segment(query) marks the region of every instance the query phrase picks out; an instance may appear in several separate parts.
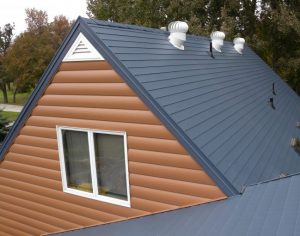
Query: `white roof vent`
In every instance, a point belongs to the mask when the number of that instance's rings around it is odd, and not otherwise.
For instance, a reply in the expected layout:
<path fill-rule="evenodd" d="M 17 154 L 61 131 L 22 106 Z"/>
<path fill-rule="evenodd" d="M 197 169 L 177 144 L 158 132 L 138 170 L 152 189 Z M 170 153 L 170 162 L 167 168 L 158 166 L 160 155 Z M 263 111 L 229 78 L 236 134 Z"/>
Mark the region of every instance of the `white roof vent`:
<path fill-rule="evenodd" d="M 170 34 L 168 38 L 170 43 L 175 47 L 181 50 L 184 50 L 184 45 L 183 45 L 186 40 L 186 33 L 188 30 L 188 24 L 184 22 L 180 21 L 174 21 L 176 22 L 172 22 L 168 25 L 168 29 L 170 33 Z"/>
<path fill-rule="evenodd" d="M 215 31 L 213 32 L 212 32 L 210 36 L 212 41 L 212 46 L 216 51 L 221 52 L 221 49 L 223 45 L 223 41 L 225 37 L 225 33 L 220 31 Z"/>
<path fill-rule="evenodd" d="M 93 46 L 86 38 L 82 33 L 80 33 L 73 44 L 63 60 L 64 61 L 85 61 L 100 60 L 104 60 L 104 58 L 102 56 Z"/>
<path fill-rule="evenodd" d="M 235 50 L 240 54 L 242 54 L 243 48 L 244 50 L 245 39 L 240 37 L 238 37 L 233 40 Z"/>

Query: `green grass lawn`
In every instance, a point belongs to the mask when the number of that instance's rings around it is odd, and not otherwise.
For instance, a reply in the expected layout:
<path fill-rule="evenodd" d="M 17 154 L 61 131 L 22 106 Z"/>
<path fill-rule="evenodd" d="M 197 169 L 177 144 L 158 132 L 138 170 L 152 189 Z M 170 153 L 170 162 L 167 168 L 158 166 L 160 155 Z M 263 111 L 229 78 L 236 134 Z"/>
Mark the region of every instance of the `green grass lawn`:
<path fill-rule="evenodd" d="M 7 120 L 11 121 L 15 121 L 17 118 L 19 114 L 18 112 L 11 112 L 5 111 L 1 111 L 1 115 L 3 115 Z"/>
<path fill-rule="evenodd" d="M 24 105 L 28 99 L 31 93 L 32 92 L 28 92 L 26 93 L 18 93 L 16 96 L 16 101 L 15 105 Z M 13 91 L 8 91 L 8 100 L 9 104 L 13 104 Z M 0 94 L 0 103 L 3 103 L 3 95 L 1 91 Z"/>

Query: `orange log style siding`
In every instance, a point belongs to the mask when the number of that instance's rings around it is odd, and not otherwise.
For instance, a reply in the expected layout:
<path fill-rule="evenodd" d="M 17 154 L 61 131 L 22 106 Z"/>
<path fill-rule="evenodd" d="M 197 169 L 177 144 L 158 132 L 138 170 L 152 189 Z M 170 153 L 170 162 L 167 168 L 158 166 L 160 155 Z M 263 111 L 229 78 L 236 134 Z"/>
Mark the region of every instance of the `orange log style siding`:
<path fill-rule="evenodd" d="M 0 165 L 0 232 L 4 234 L 21 235 L 36 235 L 109 222 L 171 209 L 191 204 L 207 202 L 225 196 L 212 180 L 193 159 L 183 147 L 136 95 L 130 88 L 106 62 L 69 62 L 62 64 L 58 72 L 34 109 Z M 127 208 L 62 192 L 62 187 L 57 144 L 56 125 L 117 131 L 126 131 L 128 138 L 129 177 L 131 197 L 131 208 Z"/>

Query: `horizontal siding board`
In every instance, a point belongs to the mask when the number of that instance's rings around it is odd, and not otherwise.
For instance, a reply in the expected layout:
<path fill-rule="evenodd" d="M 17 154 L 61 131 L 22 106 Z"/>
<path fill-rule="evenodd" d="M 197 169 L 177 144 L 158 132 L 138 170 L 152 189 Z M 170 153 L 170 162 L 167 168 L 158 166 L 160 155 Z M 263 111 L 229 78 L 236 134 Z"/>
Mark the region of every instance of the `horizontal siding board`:
<path fill-rule="evenodd" d="M 1 168 L 0 171 L 0 175 L 5 178 L 21 181 L 34 184 L 35 185 L 59 191 L 62 191 L 62 186 L 61 181 L 54 180 L 47 178 L 43 178 L 41 177 L 37 178 L 36 175 L 33 174 L 23 173 L 19 171 L 17 171 L 6 169 Z"/>
<path fill-rule="evenodd" d="M 23 135 L 39 137 L 51 139 L 56 139 L 57 137 L 56 130 L 52 128 L 50 128 L 40 127 L 27 125 L 23 127 L 20 133 L 20 135 Z"/>
<path fill-rule="evenodd" d="M 45 168 L 38 167 L 36 166 L 28 165 L 20 163 L 7 160 L 3 163 L 1 165 L 2 168 L 8 169 L 10 170 L 22 172 L 22 173 L 33 174 L 39 177 L 47 178 L 58 181 L 61 180 L 61 176 L 60 171 L 57 171 Z"/>
<path fill-rule="evenodd" d="M 140 110 L 148 110 L 144 104 L 136 97 L 122 96 L 93 96 L 85 95 L 87 96 L 65 95 L 44 95 L 39 101 L 39 105 L 48 106 L 76 107 L 99 108 L 119 109 Z"/>
<path fill-rule="evenodd" d="M 3 215 L 3 217 L 1 213 L 0 220 L 0 222 L 6 226 L 16 229 L 16 230 L 24 232 L 23 236 L 24 235 L 31 235 L 29 236 L 36 235 L 40 235 L 45 232 L 38 230 L 37 229 L 30 226 L 29 226 L 25 223 L 18 222 L 18 220 L 15 220 L 14 217 L 11 218 L 7 216 L 9 215 Z"/>
<path fill-rule="evenodd" d="M 12 236 L 12 235 L 6 232 L 1 232 L 1 235 L 4 236 Z"/>
<path fill-rule="evenodd" d="M 50 149 L 56 150 L 58 149 L 57 140 L 55 139 L 50 139 L 46 138 L 29 136 L 25 135 L 20 135 L 16 138 L 15 143 L 16 144 L 17 144 L 29 146 L 33 146 Z"/>
<path fill-rule="evenodd" d="M 176 207 L 173 205 L 163 203 L 149 200 L 132 197 L 131 199 L 131 203 L 134 208 L 140 209 L 146 211 L 152 212 L 156 212 L 160 211 L 167 210 L 175 209 Z"/>
<path fill-rule="evenodd" d="M 137 124 L 129 123 L 118 122 L 100 121 L 80 119 L 70 119 L 66 118 L 50 117 L 32 116 L 28 119 L 27 124 L 31 126 L 36 126 L 52 128 L 56 128 L 56 125 L 76 127 L 98 129 L 102 130 L 121 131 L 126 131 L 128 135 L 133 135 L 133 136 L 154 138 L 171 139 L 175 139 L 170 133 L 164 126 L 160 125 Z"/>
<path fill-rule="evenodd" d="M 24 155 L 11 152 L 7 154 L 7 160 L 14 162 L 16 162 L 22 164 L 30 165 L 57 171 L 60 171 L 59 161 L 58 160 L 54 160 L 43 158 L 32 156 Z M 0 171 L 2 170 L 1 168 Z"/>
<path fill-rule="evenodd" d="M 129 149 L 128 152 L 129 161 L 145 163 L 157 165 L 168 166 L 196 170 L 201 170 L 201 168 L 198 163 L 188 155 L 175 154 L 171 153 L 158 152 L 150 151 L 135 149 Z"/>
<path fill-rule="evenodd" d="M 130 110 L 120 109 L 89 108 L 71 107 L 47 106 L 38 106 L 33 110 L 32 115 L 36 116 L 55 117 L 67 118 L 78 119 L 97 120 L 118 122 L 133 123 L 146 124 L 155 125 L 159 125 L 160 121 L 149 111 Z"/>
<path fill-rule="evenodd" d="M 44 191 L 44 195 L 48 192 L 53 190 L 48 189 L 18 181 L 5 179 L 1 177 L 0 180 L 0 184 L 4 186 L 1 187 L 6 189 L 4 181 L 10 184 L 10 187 L 14 186 L 16 188 L 15 191 L 16 194 L 19 193 L 19 196 L 27 196 L 28 198 L 33 197 L 36 203 L 39 203 L 46 206 L 51 206 L 53 209 L 60 210 L 66 213 L 71 213 L 78 216 L 78 220 L 80 217 L 83 224 L 85 221 L 87 226 L 91 223 L 97 223 L 105 221 L 110 221 L 119 219 L 123 218 L 109 213 L 96 211 L 92 209 L 62 201 L 52 198 L 45 196 L 41 196 L 40 191 Z"/>
<path fill-rule="evenodd" d="M 223 194 L 217 187 L 213 186 L 206 185 L 193 183 L 182 181 L 166 179 L 134 174 L 130 174 L 130 182 L 132 185 L 156 189 L 160 190 L 167 191 L 200 197 L 212 199 L 215 199 L 223 196 Z"/>
<path fill-rule="evenodd" d="M 120 216 L 122 218 L 126 218 L 145 215 L 149 214 L 149 212 L 140 209 L 130 208 L 120 206 L 116 205 L 112 205 L 112 204 L 99 201 L 88 201 L 84 198 L 69 194 L 61 194 L 57 197 L 58 194 L 54 192 L 51 195 L 55 196 L 61 200 L 62 201 L 67 201 L 73 204 L 78 205 L 84 206 L 98 211 L 100 215 L 102 211 L 103 212 L 107 212 L 116 215 Z"/>
<path fill-rule="evenodd" d="M 56 231 L 60 230 L 61 229 L 66 229 L 71 227 L 75 228 L 79 227 L 79 225 L 71 223 L 64 219 L 55 217 L 56 216 L 50 216 L 47 214 L 37 211 L 38 208 L 34 209 L 36 210 L 30 209 L 31 204 L 27 201 L 22 199 L 7 195 L 0 193 L 0 197 L 2 201 L 4 201 L 10 206 L 17 211 L 22 208 L 22 212 L 20 215 L 31 217 L 31 216 L 37 219 L 38 220 L 44 220 L 42 221 L 54 225 L 58 226 L 57 227 Z M 18 210 L 17 206 L 18 207 L 20 208 Z"/>
<path fill-rule="evenodd" d="M 143 175 L 157 177 L 161 178 L 178 180 L 183 181 L 194 183 L 200 183 L 210 185 L 215 185 L 215 183 L 208 177 L 204 171 L 180 168 L 163 166 L 136 162 L 129 162 L 129 169 L 130 173 Z"/>
<path fill-rule="evenodd" d="M 137 186 L 131 186 L 131 193 L 138 198 L 153 201 L 169 204 L 176 206 L 182 206 L 190 204 L 197 203 L 208 202 L 210 199 L 201 198 L 183 194 L 165 191 L 148 188 Z"/>
<path fill-rule="evenodd" d="M 144 215 L 148 212 L 141 211 L 136 209 L 132 209 L 118 206 L 102 202 L 96 201 L 88 201 L 84 198 L 73 195 L 63 193 L 54 189 L 48 189 L 46 185 L 40 185 L 30 189 L 32 192 L 48 198 L 56 199 L 62 202 L 70 203 L 74 205 L 83 206 L 88 209 L 97 210 L 101 215 L 101 212 L 111 212 L 112 214 L 119 215 L 122 217 L 130 217 L 138 215 Z M 72 215 L 67 212 L 61 211 L 57 212 L 57 216 L 55 213 L 56 209 L 47 207 L 51 205 L 45 204 L 43 203 L 46 202 L 48 201 L 37 201 L 31 202 L 30 194 L 24 195 L 24 200 L 23 197 L 23 192 L 19 191 L 18 190 L 19 196 L 23 200 L 22 205 L 30 207 L 34 210 L 47 214 L 72 222 L 72 227 L 76 227 L 80 226 L 80 219 L 74 223 L 72 220 L 75 216 Z M 16 194 L 12 194 L 14 190 L 8 188 L 4 188 L 4 192 L 9 196 L 17 196 Z M 13 183 L 25 183 L 26 179 L 20 179 L 14 178 L 18 181 Z M 17 202 L 20 202 L 21 200 L 17 198 Z M 41 193 L 41 188 L 38 187 L 42 187 L 43 191 Z M 81 215 L 80 211 L 77 214 Z M 38 184 L 32 183 L 36 186 Z M 98 223 L 102 223 L 99 220 Z M 3 177 L 8 177 L 7 175 Z"/>
<path fill-rule="evenodd" d="M 109 215 L 115 216 L 126 217 L 130 217 L 138 215 L 143 215 L 147 213 L 147 212 L 142 211 L 125 207 L 123 207 L 99 201 L 92 200 L 88 201 L 86 198 L 80 197 L 70 194 L 63 193 L 62 191 L 58 191 L 52 188 L 48 188 L 47 186 L 41 186 L 38 182 L 38 184 L 32 183 L 34 184 L 28 184 L 25 179 L 21 179 L 13 178 L 17 180 L 10 183 L 20 186 L 25 192 L 27 189 L 23 187 L 25 185 L 30 186 L 30 190 L 34 193 L 44 197 L 59 200 L 59 201 L 69 203 L 75 206 L 83 206 L 94 211 L 94 210 L 98 210 L 98 214 L 105 213 L 110 213 Z M 78 214 L 82 214 L 80 211 Z"/>
<path fill-rule="evenodd" d="M 43 214 L 41 214 L 37 213 L 31 210 L 21 207 L 14 205 L 16 204 L 12 204 L 5 202 L 0 202 L 0 213 L 2 209 L 3 210 L 14 214 L 19 222 L 22 222 L 23 218 L 28 218 L 27 222 L 29 222 L 32 226 L 37 228 L 45 232 L 54 232 L 62 230 L 64 228 L 57 227 L 52 225 L 57 225 L 57 222 L 51 222 L 52 219 L 49 217 L 45 217 L 45 219 Z"/>
<path fill-rule="evenodd" d="M 33 194 L 24 192 L 24 191 L 17 190 L 3 186 L 0 187 L 4 190 L 1 192 L 1 196 L 6 195 L 6 196 L 10 196 L 10 195 L 16 200 L 20 202 L 23 202 L 29 209 L 37 211 L 41 213 L 44 213 L 50 216 L 54 217 L 71 222 L 74 227 L 77 225 L 87 225 L 99 223 L 102 223 L 98 221 L 94 221 L 90 219 L 86 219 L 85 217 L 79 216 L 75 214 L 51 207 L 47 204 L 41 203 L 41 199 Z"/>
<path fill-rule="evenodd" d="M 37 147 L 30 146 L 17 144 L 13 144 L 11 148 L 10 147 L 10 152 L 27 155 L 32 156 L 51 159 L 53 160 L 57 160 L 58 158 L 58 152 L 59 151 L 50 149 Z"/>
<path fill-rule="evenodd" d="M 6 236 L 6 235 L 11 236 L 17 235 L 28 236 L 33 236 L 30 234 L 26 233 L 23 231 L 19 230 L 14 227 L 10 227 L 7 225 L 4 224 L 7 222 L 2 222 L 4 223 L 0 223 L 0 227 L 1 235 Z"/>
<path fill-rule="evenodd" d="M 112 69 L 111 65 L 110 65 L 105 61 L 88 61 L 84 62 L 84 61 L 82 62 L 65 62 L 60 65 L 59 71 L 70 71 L 95 70 L 100 70 L 98 69 L 107 70 Z"/>
<path fill-rule="evenodd" d="M 3 210 L 5 209 L 0 208 L 0 215 L 3 216 L 4 216 L 9 219 L 12 219 L 23 224 L 28 226 L 28 232 L 32 233 L 34 235 L 40 235 L 45 233 L 48 232 L 42 229 L 41 230 L 39 223 L 42 223 L 29 218 L 22 216 L 11 211 Z"/>
<path fill-rule="evenodd" d="M 187 153 L 185 149 L 181 146 L 177 140 L 169 140 L 163 139 L 149 138 L 130 136 L 128 138 L 128 148 L 131 149 L 147 150 L 152 151 L 156 151 L 161 152 L 178 154 L 187 155 Z"/>
<path fill-rule="evenodd" d="M 122 80 L 117 73 L 112 70 L 84 70 L 80 71 L 61 71 L 56 74 L 52 82 L 55 83 L 120 83 L 124 82 Z"/>
<path fill-rule="evenodd" d="M 126 84 L 122 83 L 67 83 L 53 83 L 49 85 L 49 86 L 45 93 L 45 94 L 62 95 L 95 95 L 106 96 L 104 95 L 113 96 L 134 96 L 134 94 L 132 90 Z"/>

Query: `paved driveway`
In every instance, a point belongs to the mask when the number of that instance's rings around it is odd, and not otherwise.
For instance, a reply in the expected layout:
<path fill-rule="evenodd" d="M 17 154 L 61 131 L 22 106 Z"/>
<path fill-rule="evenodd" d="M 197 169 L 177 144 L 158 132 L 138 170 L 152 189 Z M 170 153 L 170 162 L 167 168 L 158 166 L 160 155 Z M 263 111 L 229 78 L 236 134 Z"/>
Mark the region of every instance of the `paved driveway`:
<path fill-rule="evenodd" d="M 16 112 L 21 112 L 21 111 L 23 107 L 23 106 L 16 105 L 4 104 L 0 104 L 0 112 L 1 110 L 5 111 Z"/>

